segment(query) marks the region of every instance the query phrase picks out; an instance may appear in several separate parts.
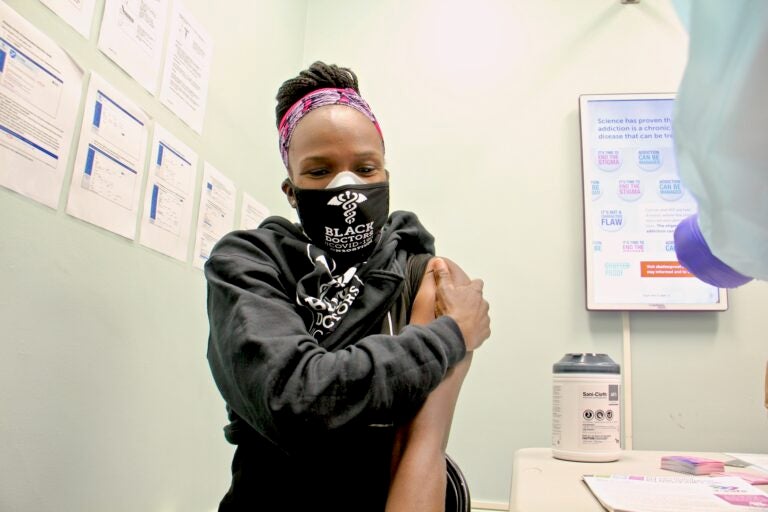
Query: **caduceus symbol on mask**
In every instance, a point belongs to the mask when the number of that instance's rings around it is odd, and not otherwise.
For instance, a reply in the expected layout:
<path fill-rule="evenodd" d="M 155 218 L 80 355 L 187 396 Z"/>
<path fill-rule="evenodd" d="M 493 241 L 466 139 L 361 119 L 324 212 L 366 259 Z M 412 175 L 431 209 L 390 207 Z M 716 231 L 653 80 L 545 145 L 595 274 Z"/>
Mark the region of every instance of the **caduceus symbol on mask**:
<path fill-rule="evenodd" d="M 348 224 L 353 224 L 355 220 L 357 204 L 366 201 L 367 198 L 364 194 L 347 190 L 333 197 L 328 203 L 330 205 L 340 205 L 344 211 L 345 222 Z"/>

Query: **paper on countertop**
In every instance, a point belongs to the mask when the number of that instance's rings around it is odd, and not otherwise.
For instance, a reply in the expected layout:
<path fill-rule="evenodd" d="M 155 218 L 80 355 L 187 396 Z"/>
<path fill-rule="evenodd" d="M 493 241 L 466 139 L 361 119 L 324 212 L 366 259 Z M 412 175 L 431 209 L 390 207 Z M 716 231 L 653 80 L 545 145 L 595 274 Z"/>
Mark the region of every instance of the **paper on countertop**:
<path fill-rule="evenodd" d="M 742 453 L 725 453 L 727 455 L 748 463 L 750 467 L 759 470 L 763 472 L 768 473 L 768 454 Z"/>
<path fill-rule="evenodd" d="M 725 477 L 723 476 L 739 477 L 747 482 L 752 485 L 764 485 L 768 484 L 768 475 L 761 475 L 752 473 L 732 471 L 725 473 L 711 473 L 710 476 L 715 477 Z"/>
<path fill-rule="evenodd" d="M 739 478 L 733 477 L 667 477 L 616 475 L 601 476 L 585 475 L 583 479 L 591 491 L 604 507 L 611 511 L 644 512 L 698 512 L 743 511 L 751 508 L 768 509 L 768 494 Z"/>
<path fill-rule="evenodd" d="M 765 363 L 765 397 L 763 400 L 766 409 L 768 409 L 768 363 Z"/>

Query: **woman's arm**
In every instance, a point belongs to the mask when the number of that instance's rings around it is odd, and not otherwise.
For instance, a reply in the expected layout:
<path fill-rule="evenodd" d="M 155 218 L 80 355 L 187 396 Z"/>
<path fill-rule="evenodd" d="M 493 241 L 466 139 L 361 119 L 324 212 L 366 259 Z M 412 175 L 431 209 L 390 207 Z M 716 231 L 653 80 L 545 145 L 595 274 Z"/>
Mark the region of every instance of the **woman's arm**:
<path fill-rule="evenodd" d="M 461 386 L 470 366 L 472 352 L 468 352 L 465 358 L 449 371 L 444 381 L 430 394 L 414 419 L 398 431 L 392 461 L 392 480 L 385 512 L 443 512 L 445 505 L 446 478 L 445 453 L 455 406 Z M 418 325 L 429 323 L 438 315 L 436 273 L 447 267 L 454 285 L 466 285 L 470 283 L 468 276 L 454 263 L 447 259 L 433 258 L 429 263 L 412 307 L 410 323 Z"/>

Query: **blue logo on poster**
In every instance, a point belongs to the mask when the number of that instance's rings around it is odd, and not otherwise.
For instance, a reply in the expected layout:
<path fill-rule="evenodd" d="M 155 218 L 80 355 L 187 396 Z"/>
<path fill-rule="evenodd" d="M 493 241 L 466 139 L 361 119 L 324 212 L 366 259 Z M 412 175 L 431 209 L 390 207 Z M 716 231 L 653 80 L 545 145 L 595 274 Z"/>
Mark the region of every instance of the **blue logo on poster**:
<path fill-rule="evenodd" d="M 665 251 L 668 252 L 675 252 L 675 247 L 674 240 L 669 240 L 665 242 Z"/>
<path fill-rule="evenodd" d="M 593 244 L 593 252 L 601 252 L 602 250 L 602 242 L 600 241 L 593 241 L 592 246 Z"/>
<path fill-rule="evenodd" d="M 658 193 L 661 198 L 668 201 L 675 201 L 680 199 L 683 195 L 682 185 L 680 179 L 662 179 L 658 181 Z"/>
<path fill-rule="evenodd" d="M 618 169 L 621 165 L 621 155 L 619 150 L 598 150 L 596 153 L 596 162 L 599 169 L 610 172 Z"/>
<path fill-rule="evenodd" d="M 645 171 L 654 171 L 660 168 L 662 164 L 662 158 L 660 150 L 638 150 L 638 166 Z"/>
<path fill-rule="evenodd" d="M 607 262 L 604 266 L 604 272 L 606 277 L 622 277 L 625 271 L 629 269 L 632 266 L 627 262 Z"/>
<path fill-rule="evenodd" d="M 598 199 L 602 196 L 602 192 L 601 183 L 599 180 L 591 180 L 591 196 L 593 201 L 594 201 Z"/>
<path fill-rule="evenodd" d="M 623 211 L 619 208 L 614 208 L 610 209 L 602 209 L 600 212 L 600 225 L 603 230 L 608 231 L 618 231 L 623 227 L 625 219 L 624 220 Z"/>

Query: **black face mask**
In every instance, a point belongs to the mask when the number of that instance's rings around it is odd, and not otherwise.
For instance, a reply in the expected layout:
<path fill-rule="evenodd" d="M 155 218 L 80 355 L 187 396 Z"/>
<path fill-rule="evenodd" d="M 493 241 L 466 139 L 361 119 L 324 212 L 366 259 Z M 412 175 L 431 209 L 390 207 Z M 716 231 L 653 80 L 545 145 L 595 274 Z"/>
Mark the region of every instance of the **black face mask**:
<path fill-rule="evenodd" d="M 371 184 L 349 185 L 325 189 L 301 189 L 292 185 L 297 203 L 297 210 L 304 231 L 316 246 L 328 252 L 334 259 L 347 264 L 365 261 L 369 257 L 379 240 L 382 229 L 387 220 L 389 212 L 389 184 L 384 182 Z"/>

